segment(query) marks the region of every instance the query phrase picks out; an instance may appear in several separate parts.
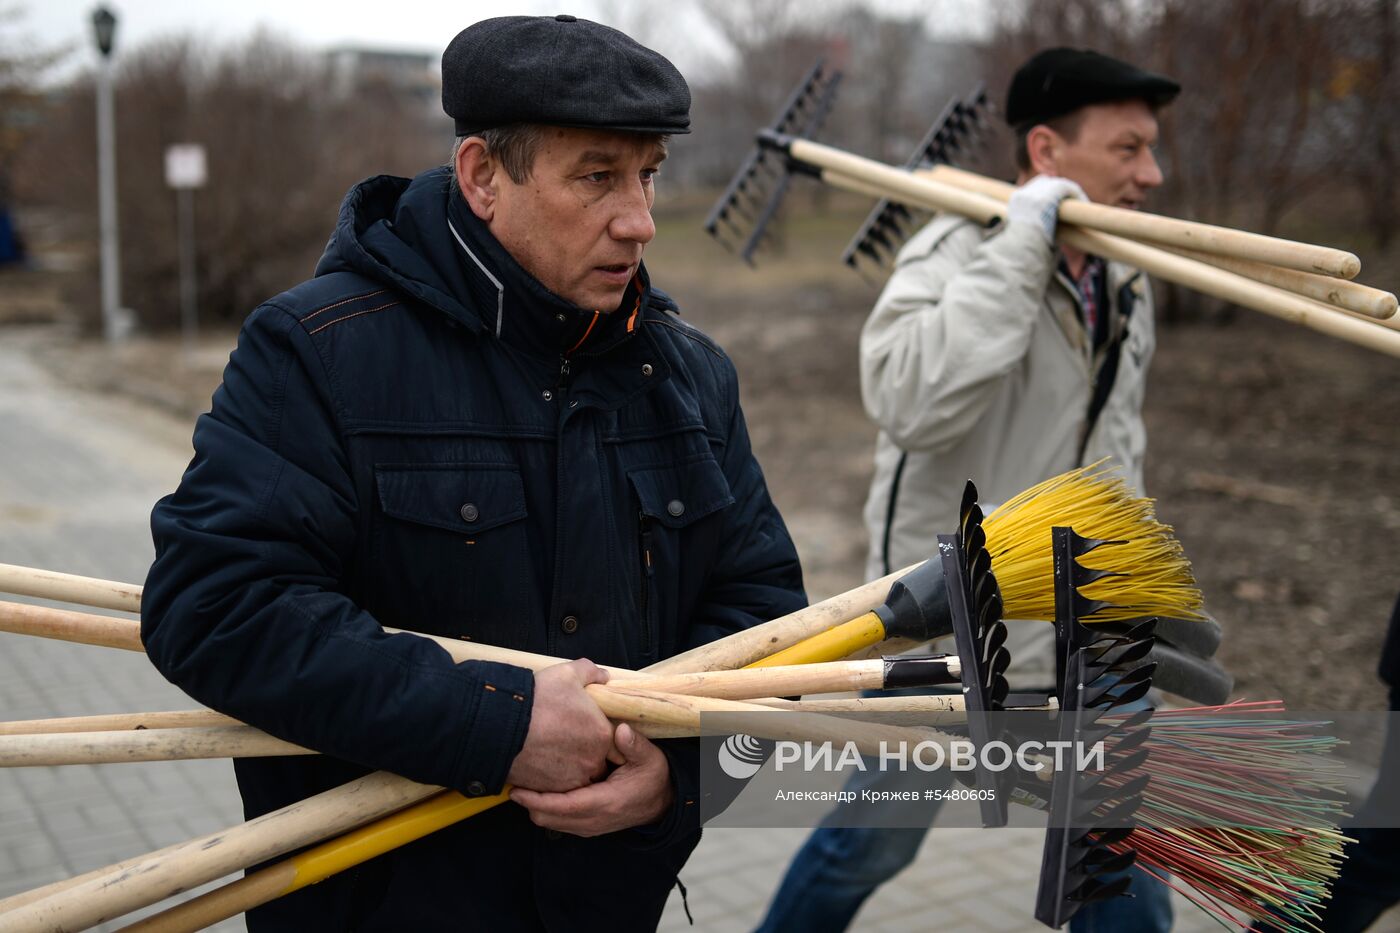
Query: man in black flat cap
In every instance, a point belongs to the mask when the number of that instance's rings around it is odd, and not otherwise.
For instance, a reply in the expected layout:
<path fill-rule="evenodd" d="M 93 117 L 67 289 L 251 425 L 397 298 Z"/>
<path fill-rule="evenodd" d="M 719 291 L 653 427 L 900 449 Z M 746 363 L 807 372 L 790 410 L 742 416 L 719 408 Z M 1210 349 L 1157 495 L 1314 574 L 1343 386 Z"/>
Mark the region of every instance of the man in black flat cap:
<path fill-rule="evenodd" d="M 1140 272 L 1054 243 L 1059 201 L 1072 197 L 1136 209 L 1163 179 L 1152 150 L 1158 134 L 1156 112 L 1180 91 L 1176 82 L 1092 51 L 1058 48 L 1040 52 L 1014 73 L 1004 114 L 1015 132 L 1019 186 L 1009 202 L 1007 223 L 991 231 L 954 215 L 938 215 L 900 251 L 894 271 L 863 330 L 859 349 L 864 407 L 880 428 L 865 518 L 871 542 L 866 574 L 873 579 L 937 553 L 937 531 L 956 526 L 964 481 L 974 478 L 987 510 L 1050 476 L 1105 459 L 1140 493 L 1145 440 L 1141 407 L 1154 340 L 1150 289 Z M 913 861 L 928 830 L 925 826 L 885 829 L 834 825 L 819 827 L 797 853 L 761 927 L 762 931 L 842 931 L 874 890 Z M 1132 895 L 1086 906 L 1069 923 L 1075 931 L 1164 931 L 1172 924 L 1166 888 L 1136 871 Z M 1012 624 L 1008 641 L 1014 663 L 1008 674 L 1014 689 L 1047 690 L 1054 679 L 1052 626 Z M 934 802 L 923 815 L 931 822 L 939 805 Z M 875 770 L 857 780 L 881 779 Z"/>
<path fill-rule="evenodd" d="M 210 411 L 195 428 L 195 456 L 177 491 L 154 508 L 155 559 L 143 597 L 143 639 L 154 665 L 203 703 L 322 755 L 235 762 L 250 819 L 379 769 L 481 798 L 513 785 L 510 802 L 248 913 L 250 930 L 548 930 L 653 928 L 699 833 L 694 740 L 652 741 L 606 719 L 584 687 L 608 679 L 599 664 L 635 669 L 805 605 L 797 556 L 749 446 L 733 364 L 651 284 L 641 255 L 656 231 L 649 212 L 668 137 L 689 132 L 689 88 L 668 60 L 610 28 L 564 16 L 493 18 L 462 31 L 443 55 L 443 103 L 458 130 L 451 163 L 409 179 L 378 176 L 353 187 L 314 278 L 266 302 L 247 319 Z M 485 661 L 456 662 L 433 641 L 386 626 L 577 660 L 536 669 Z"/>

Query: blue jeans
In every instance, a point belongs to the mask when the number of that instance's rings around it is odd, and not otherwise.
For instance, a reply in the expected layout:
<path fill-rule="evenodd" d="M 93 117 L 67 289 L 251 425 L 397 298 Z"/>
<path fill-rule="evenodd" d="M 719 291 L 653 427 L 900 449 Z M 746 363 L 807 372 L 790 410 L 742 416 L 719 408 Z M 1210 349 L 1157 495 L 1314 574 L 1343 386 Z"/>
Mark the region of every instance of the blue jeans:
<path fill-rule="evenodd" d="M 928 828 L 876 828 L 820 827 L 815 830 L 793 860 L 760 928 L 761 933 L 844 931 L 864 902 L 881 884 L 895 876 L 915 858 Z M 1139 933 L 1168 933 L 1172 925 L 1172 908 L 1167 887 L 1136 867 L 1131 870 L 1133 897 L 1120 897 L 1087 905 L 1070 920 L 1069 927 L 1075 933 Z"/>
<path fill-rule="evenodd" d="M 937 801 L 928 804 L 927 823 L 920 827 L 896 828 L 823 825 L 814 830 L 794 858 L 756 933 L 838 933 L 845 930 L 866 899 L 883 883 L 891 879 L 913 861 L 940 805 Z M 1084 906 L 1068 923 L 1074 933 L 1170 933 L 1173 916 L 1169 888 L 1137 867 L 1130 869 L 1132 897 L 1118 897 Z M 857 793 L 865 789 L 888 789 L 900 780 L 900 775 L 872 769 L 856 773 L 846 786 Z M 922 775 L 919 788 L 937 787 L 938 779 L 951 786 L 952 776 L 946 769 Z M 853 822 L 848 807 L 842 822 Z M 1028 928 L 1034 922 L 1027 916 Z"/>

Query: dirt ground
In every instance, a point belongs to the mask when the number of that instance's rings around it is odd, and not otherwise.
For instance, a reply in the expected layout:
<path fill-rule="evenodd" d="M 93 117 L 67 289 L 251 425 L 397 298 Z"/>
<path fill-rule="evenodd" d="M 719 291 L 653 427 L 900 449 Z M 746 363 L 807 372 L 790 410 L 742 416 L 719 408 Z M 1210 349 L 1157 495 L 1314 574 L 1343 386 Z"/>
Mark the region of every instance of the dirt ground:
<path fill-rule="evenodd" d="M 1160 328 L 1147 411 L 1150 445 L 1147 481 L 1162 520 L 1175 526 L 1207 597 L 1207 606 L 1226 629 L 1221 655 L 1243 698 L 1282 698 L 1295 710 L 1384 709 L 1384 695 L 1374 672 L 1385 624 L 1400 587 L 1400 382 L 1400 362 L 1251 312 L 1239 312 L 1227 327 L 1206 322 Z M 647 257 L 656 282 L 678 299 L 687 318 L 715 337 L 737 361 L 753 443 L 804 559 L 810 595 L 821 598 L 860 583 L 867 542 L 860 515 L 870 476 L 874 432 L 861 410 L 856 369 L 856 338 L 883 276 L 871 269 L 870 282 L 838 263 L 841 249 L 864 215 L 865 205 L 837 201 L 827 213 L 804 213 L 784 230 L 785 249 L 762 256 L 757 269 L 749 269 L 699 231 L 705 204 L 673 205 L 658 216 L 659 235 Z M 206 333 L 193 354 L 182 354 L 178 338 L 136 338 L 114 354 L 53 327 L 42 354 L 55 369 L 78 384 L 100 391 L 121 391 L 190 417 L 206 407 L 233 339 L 231 331 Z M 42 278 L 0 275 L 0 322 L 62 319 Z"/>

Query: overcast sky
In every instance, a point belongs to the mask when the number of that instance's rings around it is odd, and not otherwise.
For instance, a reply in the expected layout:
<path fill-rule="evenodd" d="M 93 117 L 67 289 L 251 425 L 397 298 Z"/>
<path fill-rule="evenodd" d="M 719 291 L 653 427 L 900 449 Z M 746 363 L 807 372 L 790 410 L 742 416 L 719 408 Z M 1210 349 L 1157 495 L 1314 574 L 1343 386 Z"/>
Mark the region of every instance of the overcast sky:
<path fill-rule="evenodd" d="M 110 0 L 107 4 L 119 18 L 118 42 L 133 45 L 157 36 L 187 32 L 209 37 L 235 39 L 262 25 L 309 45 L 326 46 L 342 43 L 385 45 L 429 51 L 440 50 L 456 32 L 473 21 L 493 15 L 546 13 L 569 9 L 597 16 L 597 9 L 591 0 L 494 0 L 490 3 L 477 0 L 334 0 Z M 92 47 L 90 18 L 97 0 L 8 0 L 22 11 L 24 29 L 48 42 L 72 42 L 87 49 Z"/>
<path fill-rule="evenodd" d="M 623 28 L 672 57 L 683 71 L 707 67 L 724 48 L 691 4 L 650 0 L 385 0 L 105 0 L 118 17 L 117 52 L 157 37 L 185 33 L 220 41 L 238 40 L 261 26 L 313 48 L 349 44 L 439 53 L 455 33 L 476 20 L 498 15 L 572 13 Z M 4 31 L 47 48 L 65 45 L 74 49 L 62 69 L 66 74 L 90 64 L 95 55 L 90 19 L 98 0 L 0 0 L 0 8 L 18 12 L 19 20 Z M 930 28 L 943 32 L 975 31 L 992 0 L 871 0 L 876 5 L 893 12 L 926 11 Z M 666 16 L 660 23 L 650 17 Z"/>

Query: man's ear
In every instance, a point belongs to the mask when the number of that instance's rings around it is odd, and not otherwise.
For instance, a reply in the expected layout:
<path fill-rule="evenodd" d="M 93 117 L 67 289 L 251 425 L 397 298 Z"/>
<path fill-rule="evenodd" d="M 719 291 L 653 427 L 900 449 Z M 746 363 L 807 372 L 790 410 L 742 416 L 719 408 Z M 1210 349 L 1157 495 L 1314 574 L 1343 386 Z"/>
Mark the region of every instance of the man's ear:
<path fill-rule="evenodd" d="M 497 203 L 500 166 L 499 162 L 487 153 L 484 140 L 474 136 L 466 139 L 458 148 L 454 161 L 456 180 L 464 198 L 475 215 L 481 220 L 488 223 L 492 220 Z"/>
<path fill-rule="evenodd" d="M 1042 124 L 1034 127 L 1026 134 L 1026 150 L 1032 174 L 1056 176 L 1060 175 L 1058 163 L 1063 140 L 1055 131 L 1048 126 Z"/>

